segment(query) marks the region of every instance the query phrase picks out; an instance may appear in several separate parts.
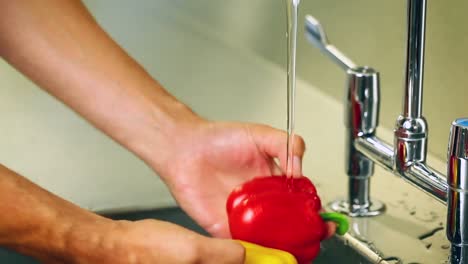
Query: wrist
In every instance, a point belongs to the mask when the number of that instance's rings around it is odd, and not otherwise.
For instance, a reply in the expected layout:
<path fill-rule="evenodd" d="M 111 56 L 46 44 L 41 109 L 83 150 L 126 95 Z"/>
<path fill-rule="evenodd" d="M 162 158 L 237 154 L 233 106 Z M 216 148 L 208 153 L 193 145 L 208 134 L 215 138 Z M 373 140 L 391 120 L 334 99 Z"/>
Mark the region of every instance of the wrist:
<path fill-rule="evenodd" d="M 109 249 L 112 248 L 112 242 L 109 238 L 109 234 L 112 233 L 112 230 L 116 229 L 117 221 L 116 221 L 95 215 L 97 216 L 84 221 L 80 221 L 76 224 L 70 224 L 62 229 L 61 254 L 63 260 L 67 263 L 99 263 L 104 254 L 109 252 Z"/>
<path fill-rule="evenodd" d="M 182 152 L 191 146 L 196 139 L 197 133 L 208 121 L 195 113 L 188 107 L 182 103 L 175 100 L 166 105 L 159 104 L 154 112 L 151 126 L 151 130 L 145 140 L 140 140 L 138 146 L 139 152 L 138 156 L 141 158 L 164 179 L 168 177 L 170 166 L 177 160 Z"/>
<path fill-rule="evenodd" d="M 35 211 L 37 219 L 28 223 L 19 223 L 20 228 L 11 232 L 16 236 L 12 238 L 6 238 L 6 242 L 2 243 L 6 247 L 18 252 L 35 258 L 45 263 L 74 263 L 78 253 L 83 250 L 77 250 L 83 245 L 92 245 L 95 241 L 99 241 L 98 232 L 89 232 L 92 230 L 98 230 L 105 226 L 104 222 L 111 221 L 80 208 L 80 212 L 63 206 L 60 211 L 54 211 L 46 209 Z M 22 222 L 22 219 L 17 220 Z"/>

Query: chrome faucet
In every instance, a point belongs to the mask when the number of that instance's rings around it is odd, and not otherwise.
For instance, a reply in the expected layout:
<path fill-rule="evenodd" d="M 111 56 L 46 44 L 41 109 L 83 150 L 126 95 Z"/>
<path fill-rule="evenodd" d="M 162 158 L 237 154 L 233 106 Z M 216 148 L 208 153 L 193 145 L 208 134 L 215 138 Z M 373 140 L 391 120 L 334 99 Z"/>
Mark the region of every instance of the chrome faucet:
<path fill-rule="evenodd" d="M 457 119 L 452 123 L 447 164 L 447 177 L 426 164 L 428 129 L 427 123 L 422 114 L 422 96 L 424 64 L 426 9 L 428 0 L 408 0 L 408 25 L 405 87 L 402 113 L 397 119 L 394 131 L 394 142 L 393 146 L 379 139 L 375 134 L 378 123 L 380 93 L 379 72 L 369 67 L 359 67 L 328 42 L 325 32 L 319 22 L 311 16 L 306 16 L 306 37 L 318 48 L 347 72 L 347 94 L 345 120 L 346 128 L 346 170 L 349 177 L 348 195 L 347 199 L 334 201 L 329 205 L 332 209 L 356 217 L 375 216 L 385 212 L 385 204 L 370 198 L 370 177 L 372 176 L 374 163 L 379 165 L 414 185 L 439 201 L 447 205 L 447 237 L 452 244 L 450 260 L 452 264 L 468 263 L 468 118 Z"/>
<path fill-rule="evenodd" d="M 451 263 L 468 263 L 468 222 L 466 218 L 468 218 L 468 118 L 462 118 L 454 121 L 451 128 L 449 141 L 447 177 L 449 188 L 447 204 L 448 208 L 447 219 L 447 237 L 452 244 L 451 251 Z"/>
<path fill-rule="evenodd" d="M 321 25 L 316 19 L 311 16 L 307 16 L 306 21 L 306 26 L 307 36 L 309 40 L 343 69 L 347 74 L 347 98 L 345 115 L 346 137 L 346 170 L 349 177 L 349 186 L 347 199 L 335 201 L 331 206 L 334 210 L 347 213 L 352 216 L 374 216 L 380 214 L 385 210 L 385 206 L 381 203 L 375 200 L 371 201 L 369 196 L 370 186 L 370 177 L 372 176 L 374 168 L 374 162 L 357 150 L 355 146 L 357 141 L 360 137 L 373 138 L 375 134 L 378 123 L 380 89 L 379 82 L 379 73 L 370 67 L 359 67 L 350 59 L 329 43 L 326 35 Z"/>

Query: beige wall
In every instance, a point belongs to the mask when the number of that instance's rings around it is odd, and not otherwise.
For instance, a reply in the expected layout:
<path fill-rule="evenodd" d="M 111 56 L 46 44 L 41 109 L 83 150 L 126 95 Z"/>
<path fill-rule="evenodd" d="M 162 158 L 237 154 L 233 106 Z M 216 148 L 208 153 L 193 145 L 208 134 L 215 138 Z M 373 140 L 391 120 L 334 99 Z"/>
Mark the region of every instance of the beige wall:
<path fill-rule="evenodd" d="M 402 108 L 401 104 L 405 54 L 406 20 L 406 1 L 344 0 L 301 0 L 301 31 L 298 50 L 298 67 L 299 76 L 321 89 L 339 99 L 343 98 L 344 74 L 324 56 L 308 44 L 303 36 L 303 18 L 305 14 L 312 14 L 322 22 L 331 41 L 357 63 L 372 66 L 381 72 L 382 90 L 381 117 L 381 125 L 392 129 L 395 120 Z M 451 121 L 457 117 L 468 116 L 468 89 L 468 14 L 468 2 L 461 0 L 442 1 L 438 0 L 428 0 L 426 65 L 423 110 L 429 124 L 429 150 L 440 157 L 445 159 L 448 132 Z M 212 0 L 182 1 L 175 1 L 180 5 L 180 9 L 187 11 L 207 26 L 213 28 L 226 42 L 236 45 L 248 47 L 268 59 L 284 66 L 285 62 L 285 19 L 284 2 L 280 0 L 226 0 L 222 1 Z"/>

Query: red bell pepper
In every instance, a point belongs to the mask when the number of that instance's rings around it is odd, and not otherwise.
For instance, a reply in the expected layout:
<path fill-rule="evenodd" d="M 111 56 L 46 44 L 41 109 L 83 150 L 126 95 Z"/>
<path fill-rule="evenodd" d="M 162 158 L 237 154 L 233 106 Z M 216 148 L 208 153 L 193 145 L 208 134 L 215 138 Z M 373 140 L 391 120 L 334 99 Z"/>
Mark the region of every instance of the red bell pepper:
<path fill-rule="evenodd" d="M 246 241 L 268 247 L 286 251 L 294 255 L 300 264 L 309 263 L 318 255 L 320 248 L 320 241 L 325 238 L 327 231 L 326 225 L 319 213 L 322 207 L 315 187 L 309 179 L 304 177 L 290 179 L 285 176 L 270 176 L 253 179 L 233 190 L 228 198 L 226 206 L 231 234 L 233 238 Z"/>

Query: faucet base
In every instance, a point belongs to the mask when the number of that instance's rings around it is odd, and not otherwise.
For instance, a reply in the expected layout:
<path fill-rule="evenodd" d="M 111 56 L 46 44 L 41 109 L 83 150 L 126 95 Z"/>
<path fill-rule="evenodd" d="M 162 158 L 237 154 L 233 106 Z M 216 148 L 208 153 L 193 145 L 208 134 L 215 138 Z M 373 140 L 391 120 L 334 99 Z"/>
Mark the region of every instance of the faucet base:
<path fill-rule="evenodd" d="M 346 199 L 339 199 L 330 203 L 329 206 L 332 210 L 341 213 L 349 215 L 351 217 L 366 217 L 377 216 L 385 212 L 386 208 L 385 204 L 377 200 L 373 200 L 370 205 L 364 206 L 359 206 L 355 205 L 351 207 L 349 203 Z"/>

